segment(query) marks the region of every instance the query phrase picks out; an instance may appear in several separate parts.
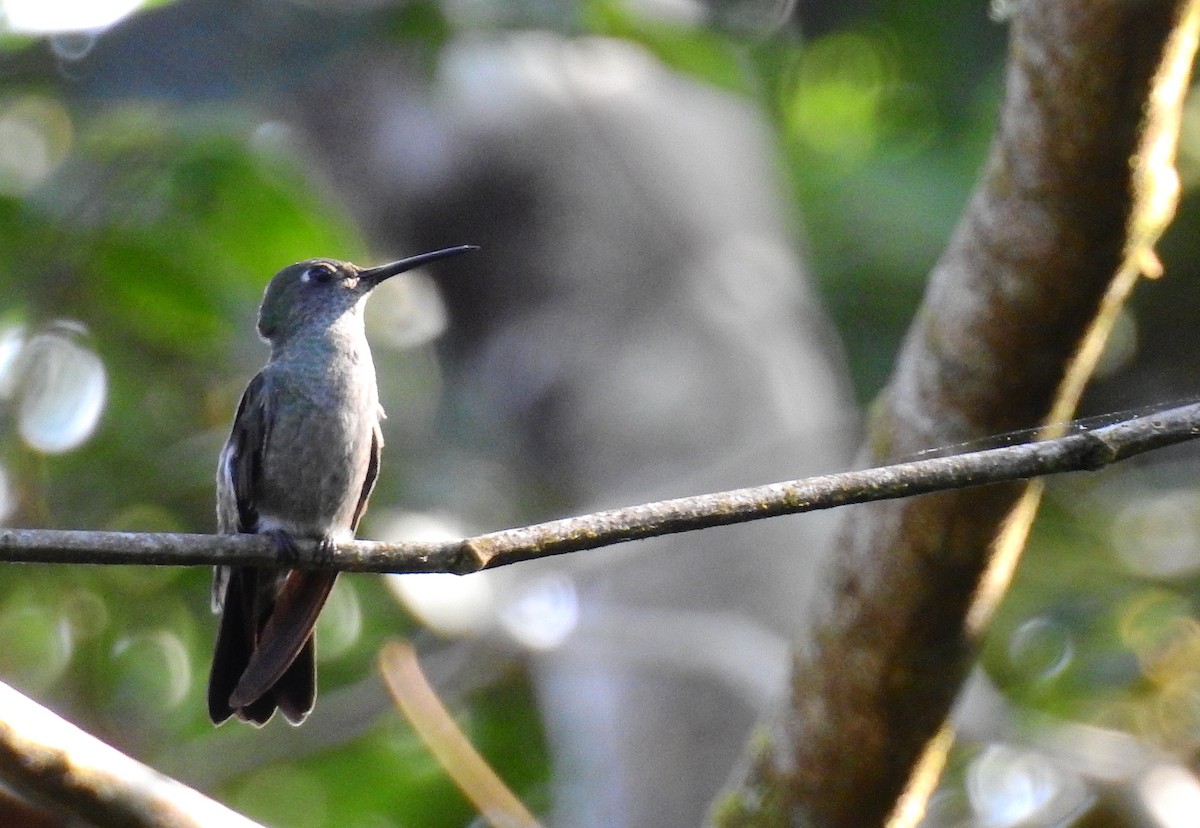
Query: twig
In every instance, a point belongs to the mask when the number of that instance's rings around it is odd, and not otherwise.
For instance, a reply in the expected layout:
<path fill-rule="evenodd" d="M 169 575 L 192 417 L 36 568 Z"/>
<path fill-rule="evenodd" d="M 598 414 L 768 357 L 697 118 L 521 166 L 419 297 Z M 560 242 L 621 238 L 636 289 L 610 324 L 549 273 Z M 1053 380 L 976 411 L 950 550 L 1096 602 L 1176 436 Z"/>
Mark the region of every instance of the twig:
<path fill-rule="evenodd" d="M 495 828 L 540 828 L 540 824 L 470 743 L 425 677 L 412 646 L 402 640 L 385 643 L 379 654 L 379 666 L 390 693 L 414 729 L 448 775 L 478 810 L 483 820 Z"/>
<path fill-rule="evenodd" d="M 312 542 L 300 542 L 295 560 L 281 560 L 275 545 L 262 536 L 11 529 L 0 530 L 0 561 L 33 562 L 177 566 L 231 564 L 396 573 L 445 572 L 463 574 L 537 558 L 602 547 L 627 541 L 836 507 L 1068 472 L 1097 469 L 1151 450 L 1200 437 L 1200 403 L 1192 403 L 1054 439 L 949 456 L 631 506 L 445 542 L 401 542 L 357 541 L 338 544 L 330 555 L 322 556 Z"/>

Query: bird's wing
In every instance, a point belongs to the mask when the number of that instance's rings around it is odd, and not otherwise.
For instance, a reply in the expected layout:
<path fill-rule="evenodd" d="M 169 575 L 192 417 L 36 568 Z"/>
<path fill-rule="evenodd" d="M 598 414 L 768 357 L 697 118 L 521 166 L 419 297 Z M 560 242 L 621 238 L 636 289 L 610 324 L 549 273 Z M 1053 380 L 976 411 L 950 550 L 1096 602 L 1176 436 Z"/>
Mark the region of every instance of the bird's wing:
<path fill-rule="evenodd" d="M 273 384 L 264 370 L 254 377 L 243 394 L 236 413 L 229 438 L 221 454 L 218 470 L 218 520 L 220 531 L 225 533 L 257 531 L 258 516 L 254 501 L 254 494 L 262 472 L 262 460 L 269 435 L 273 397 Z"/>
<path fill-rule="evenodd" d="M 379 422 L 377 419 L 373 427 L 367 469 L 363 484 L 351 523 L 351 532 L 355 533 L 360 520 L 366 509 L 380 469 L 383 440 Z"/>
<path fill-rule="evenodd" d="M 273 393 L 271 381 L 265 372 L 260 372 L 250 382 L 241 398 L 228 439 L 220 455 L 217 476 L 217 508 L 218 530 L 222 533 L 252 533 L 257 530 L 258 514 L 254 502 L 254 493 L 262 472 L 262 460 L 265 444 L 269 438 L 270 410 L 272 406 Z M 214 571 L 212 598 L 213 608 L 217 613 L 221 610 L 231 575 L 228 567 L 218 566 Z"/>

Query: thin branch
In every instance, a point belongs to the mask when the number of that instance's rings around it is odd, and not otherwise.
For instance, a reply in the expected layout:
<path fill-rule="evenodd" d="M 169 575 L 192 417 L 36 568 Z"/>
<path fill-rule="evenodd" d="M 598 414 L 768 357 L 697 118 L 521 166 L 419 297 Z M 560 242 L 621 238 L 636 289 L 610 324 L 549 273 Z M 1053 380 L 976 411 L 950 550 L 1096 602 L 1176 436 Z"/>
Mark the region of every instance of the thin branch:
<path fill-rule="evenodd" d="M 614 509 L 452 541 L 395 543 L 359 541 L 338 544 L 331 555 L 321 555 L 313 542 L 299 542 L 296 559 L 281 560 L 275 544 L 263 536 L 0 529 L 0 561 L 180 566 L 230 564 L 395 573 L 445 572 L 462 574 L 543 557 L 603 547 L 622 542 L 835 507 L 1077 471 L 1097 469 L 1145 452 L 1200 437 L 1200 403 L 1193 403 L 1049 440 L 670 500 Z"/>

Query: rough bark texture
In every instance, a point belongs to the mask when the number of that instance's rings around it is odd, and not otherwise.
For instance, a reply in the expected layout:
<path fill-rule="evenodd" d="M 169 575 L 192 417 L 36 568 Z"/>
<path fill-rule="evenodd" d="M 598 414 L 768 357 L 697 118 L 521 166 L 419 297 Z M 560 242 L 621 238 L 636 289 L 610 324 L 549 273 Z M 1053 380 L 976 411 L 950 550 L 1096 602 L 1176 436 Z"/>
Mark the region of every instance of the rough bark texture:
<path fill-rule="evenodd" d="M 1012 23 L 1006 97 L 997 138 L 965 215 L 936 269 L 891 380 L 873 412 L 869 449 L 874 461 L 1040 423 L 1067 392 L 1064 380 L 1102 309 L 1123 297 L 1139 269 L 1153 266 L 1150 246 L 1173 210 L 1176 187 L 1172 165 L 1180 102 L 1194 48 L 1196 3 L 1136 0 L 1025 0 Z M 865 826 L 882 824 L 892 812 L 924 748 L 941 727 L 974 655 L 973 623 L 989 614 L 971 611 L 992 559 L 991 546 L 1024 489 L 1016 483 L 869 505 L 849 514 L 828 579 L 827 600 L 795 662 L 790 708 L 753 749 L 747 781 L 720 801 L 715 817 L 721 825 Z"/>
<path fill-rule="evenodd" d="M 62 818 L 53 824 L 90 825 L 120 828 L 262 828 L 257 824 L 194 790 L 147 767 L 79 729 L 0 682 L 0 776 L 8 790 L 54 809 Z M 30 822 L 4 821 L 5 825 L 26 825 Z"/>

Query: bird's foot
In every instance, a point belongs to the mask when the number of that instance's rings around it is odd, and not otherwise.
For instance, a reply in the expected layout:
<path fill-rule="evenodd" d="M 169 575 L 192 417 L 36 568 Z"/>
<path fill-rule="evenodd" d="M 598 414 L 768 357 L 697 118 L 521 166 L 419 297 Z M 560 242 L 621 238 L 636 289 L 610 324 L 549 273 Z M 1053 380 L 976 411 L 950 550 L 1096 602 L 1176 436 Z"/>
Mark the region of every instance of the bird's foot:
<path fill-rule="evenodd" d="M 334 541 L 328 537 L 323 537 L 317 543 L 315 554 L 315 558 L 316 562 L 322 565 L 330 564 L 334 559 L 336 550 Z"/>
<path fill-rule="evenodd" d="M 296 563 L 299 559 L 299 551 L 293 538 L 285 531 L 281 529 L 274 529 L 264 533 L 271 537 L 276 546 L 279 556 L 281 565 L 286 566 Z"/>

